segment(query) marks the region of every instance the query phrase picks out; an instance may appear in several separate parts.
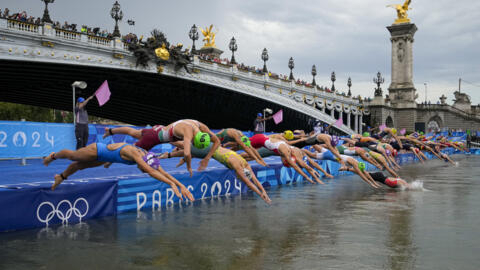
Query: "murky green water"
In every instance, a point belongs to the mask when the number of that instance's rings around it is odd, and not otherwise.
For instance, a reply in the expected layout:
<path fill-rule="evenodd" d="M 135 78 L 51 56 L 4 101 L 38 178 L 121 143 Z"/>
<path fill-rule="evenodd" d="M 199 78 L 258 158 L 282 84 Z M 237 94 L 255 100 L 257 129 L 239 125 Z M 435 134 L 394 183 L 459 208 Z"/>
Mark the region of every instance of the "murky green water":
<path fill-rule="evenodd" d="M 114 218 L 99 219 L 82 224 L 0 234 L 0 269 L 480 269 L 480 156 L 453 156 L 461 164 L 456 168 L 435 159 L 424 165 L 406 165 L 401 174 L 405 179 L 422 181 L 427 191 L 416 191 L 372 190 L 356 177 L 335 179 L 324 186 L 300 185 L 283 187 L 270 190 L 273 206 L 267 206 L 259 199 L 253 196 L 222 198 L 198 203 L 193 207 L 167 209 L 160 212 L 131 213 Z"/>

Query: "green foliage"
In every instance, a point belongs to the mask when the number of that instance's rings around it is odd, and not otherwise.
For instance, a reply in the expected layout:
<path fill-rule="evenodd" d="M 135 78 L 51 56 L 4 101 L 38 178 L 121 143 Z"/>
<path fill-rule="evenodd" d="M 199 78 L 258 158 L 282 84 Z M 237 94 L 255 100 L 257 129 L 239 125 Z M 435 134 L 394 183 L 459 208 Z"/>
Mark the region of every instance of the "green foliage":
<path fill-rule="evenodd" d="M 52 109 L 34 106 L 18 104 L 4 102 L 0 102 L 0 120 L 17 121 L 24 119 L 27 121 L 40 122 L 68 122 L 69 119 L 72 123 L 72 116 L 71 111 L 63 114 L 66 117 L 62 117 L 62 111 Z"/>

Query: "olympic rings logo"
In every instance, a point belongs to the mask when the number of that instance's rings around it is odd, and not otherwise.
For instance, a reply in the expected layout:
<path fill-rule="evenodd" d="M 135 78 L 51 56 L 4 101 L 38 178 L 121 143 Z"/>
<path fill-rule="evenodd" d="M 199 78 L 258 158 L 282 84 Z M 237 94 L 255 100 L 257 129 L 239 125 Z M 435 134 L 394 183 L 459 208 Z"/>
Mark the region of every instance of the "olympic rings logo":
<path fill-rule="evenodd" d="M 45 223 L 47 227 L 49 223 L 56 215 L 62 222 L 62 224 L 67 224 L 73 213 L 78 218 L 81 223 L 82 218 L 86 216 L 89 210 L 89 205 L 86 199 L 79 197 L 73 204 L 68 200 L 63 200 L 58 203 L 56 208 L 53 203 L 49 202 L 43 202 L 38 206 L 37 211 L 37 217 L 40 222 Z M 48 208 L 52 208 L 45 217 L 40 217 L 40 211 L 44 205 Z M 85 205 L 85 210 L 83 214 L 77 207 L 77 204 L 82 201 Z M 68 209 L 60 209 L 62 205 L 68 206 Z M 66 210 L 66 212 L 63 211 Z"/>

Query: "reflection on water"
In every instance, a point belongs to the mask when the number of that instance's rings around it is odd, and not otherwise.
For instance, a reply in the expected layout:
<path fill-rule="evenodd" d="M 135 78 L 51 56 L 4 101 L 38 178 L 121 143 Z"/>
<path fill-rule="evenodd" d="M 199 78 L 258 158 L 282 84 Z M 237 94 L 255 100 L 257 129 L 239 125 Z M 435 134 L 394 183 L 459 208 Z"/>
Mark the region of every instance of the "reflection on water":
<path fill-rule="evenodd" d="M 480 238 L 478 230 L 480 201 L 480 168 L 476 168 L 480 157 L 468 156 L 454 156 L 460 163 L 457 168 L 433 159 L 426 164 L 405 166 L 401 173 L 405 179 L 422 181 L 427 191 L 372 190 L 356 177 L 328 180 L 326 186 L 297 184 L 293 186 L 278 187 L 269 191 L 274 204 L 269 207 L 254 195 L 246 195 L 195 202 L 193 207 L 172 207 L 153 212 L 126 213 L 116 218 L 98 219 L 79 224 L 0 234 L 0 269 L 22 268 L 111 269 L 320 269 L 480 269 L 478 257 Z"/>

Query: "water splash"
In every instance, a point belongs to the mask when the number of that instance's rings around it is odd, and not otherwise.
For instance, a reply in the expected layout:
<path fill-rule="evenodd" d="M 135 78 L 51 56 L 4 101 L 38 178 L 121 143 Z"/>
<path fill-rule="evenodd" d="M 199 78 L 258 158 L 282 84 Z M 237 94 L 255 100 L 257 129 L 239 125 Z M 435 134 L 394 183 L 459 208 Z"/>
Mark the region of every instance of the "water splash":
<path fill-rule="evenodd" d="M 424 188 L 423 185 L 423 181 L 419 180 L 414 180 L 416 181 L 411 182 L 409 187 L 408 188 L 408 190 L 415 191 L 429 191 L 429 190 Z M 406 191 L 407 187 L 402 186 L 401 189 Z"/>
<path fill-rule="evenodd" d="M 459 162 L 455 162 L 455 167 L 458 167 L 459 166 Z"/>

